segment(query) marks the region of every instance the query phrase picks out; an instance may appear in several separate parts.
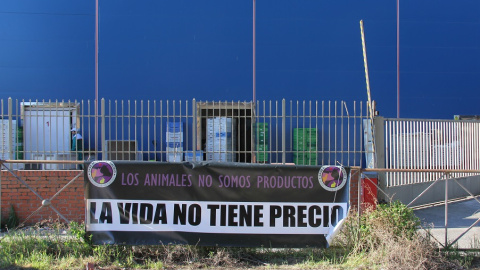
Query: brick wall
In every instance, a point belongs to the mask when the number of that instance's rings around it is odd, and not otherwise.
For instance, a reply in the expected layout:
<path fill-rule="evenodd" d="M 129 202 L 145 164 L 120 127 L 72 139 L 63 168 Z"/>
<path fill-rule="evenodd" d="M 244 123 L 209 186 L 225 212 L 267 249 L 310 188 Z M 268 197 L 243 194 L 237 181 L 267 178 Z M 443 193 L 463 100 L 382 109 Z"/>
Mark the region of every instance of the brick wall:
<path fill-rule="evenodd" d="M 81 172 L 82 175 L 58 195 L 51 203 L 58 211 L 70 221 L 82 222 L 85 218 L 85 213 L 83 175 L 81 171 L 51 171 L 26 170 L 13 172 L 24 181 L 41 196 L 45 199 L 50 199 L 57 192 L 76 176 Z M 13 205 L 15 212 L 19 218 L 20 222 L 24 222 L 26 218 L 40 207 L 42 202 L 39 198 L 19 181 L 9 171 L 1 171 L 1 211 L 2 223 L 5 223 L 9 213 L 10 206 Z M 58 219 L 62 221 L 54 211 L 49 207 L 45 207 L 25 222 L 28 226 L 47 219 Z M 360 172 L 352 174 L 350 185 L 350 205 L 352 209 L 356 209 L 358 204 L 358 183 Z"/>
<path fill-rule="evenodd" d="M 350 209 L 358 209 L 358 196 L 359 198 L 358 189 L 359 179 L 360 171 L 353 171 L 352 169 L 352 175 L 350 181 Z"/>
<path fill-rule="evenodd" d="M 26 170 L 24 171 L 13 171 L 17 176 L 24 181 L 41 196 L 45 199 L 49 199 L 54 195 L 77 175 L 81 173 L 82 175 L 60 193 L 56 198 L 51 201 L 51 205 L 70 221 L 75 221 L 79 222 L 83 221 L 85 216 L 84 199 L 84 180 L 82 171 L 35 171 Z M 19 181 L 8 171 L 1 171 L 1 211 L 2 223 L 5 223 L 12 205 L 21 223 L 42 205 L 41 199 L 39 198 Z M 28 225 L 34 224 L 40 221 L 48 219 L 62 219 L 49 207 L 44 207 L 33 215 L 26 223 Z"/>

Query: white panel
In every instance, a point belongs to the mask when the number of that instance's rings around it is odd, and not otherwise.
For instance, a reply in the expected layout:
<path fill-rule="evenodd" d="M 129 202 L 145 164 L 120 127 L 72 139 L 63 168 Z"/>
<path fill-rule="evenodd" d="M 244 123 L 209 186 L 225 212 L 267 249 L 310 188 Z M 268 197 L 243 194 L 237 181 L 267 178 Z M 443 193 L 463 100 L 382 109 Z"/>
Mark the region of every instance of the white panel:
<path fill-rule="evenodd" d="M 25 143 L 24 147 L 25 151 L 25 159 L 32 159 L 32 154 L 55 153 L 68 153 L 71 149 L 71 136 L 70 131 L 73 120 L 71 114 L 74 110 L 74 108 L 53 108 L 31 107 L 25 107 L 24 134 L 24 139 Z"/>
<path fill-rule="evenodd" d="M 14 159 L 14 154 L 16 143 L 16 128 L 17 130 L 16 120 L 12 120 L 12 125 L 10 128 L 9 120 L 7 119 L 0 119 L 0 159 L 6 160 L 10 159 Z M 11 133 L 10 136 L 8 135 L 9 129 Z"/>

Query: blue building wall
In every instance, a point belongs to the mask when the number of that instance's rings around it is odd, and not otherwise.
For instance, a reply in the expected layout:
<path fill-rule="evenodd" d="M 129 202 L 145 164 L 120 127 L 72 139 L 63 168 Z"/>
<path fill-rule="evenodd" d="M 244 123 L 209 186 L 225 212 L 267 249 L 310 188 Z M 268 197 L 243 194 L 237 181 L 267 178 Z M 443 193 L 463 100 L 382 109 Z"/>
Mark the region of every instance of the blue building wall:
<path fill-rule="evenodd" d="M 109 99 L 143 99 L 252 100 L 252 1 L 206 1 L 100 0 L 99 77 L 99 97 Z M 372 96 L 377 102 L 380 114 L 387 117 L 396 117 L 396 0 L 353 1 L 283 0 L 272 1 L 258 0 L 256 7 L 257 100 L 367 100 L 359 25 L 362 18 L 365 26 Z M 3 0 L 0 6 L 0 80 L 1 98 L 37 99 L 95 99 L 94 41 L 95 19 L 95 1 L 75 0 Z M 477 104 L 480 100 L 480 1 L 474 0 L 444 1 L 426 1 L 400 0 L 400 43 L 401 117 L 451 119 L 454 114 L 480 114 Z"/>

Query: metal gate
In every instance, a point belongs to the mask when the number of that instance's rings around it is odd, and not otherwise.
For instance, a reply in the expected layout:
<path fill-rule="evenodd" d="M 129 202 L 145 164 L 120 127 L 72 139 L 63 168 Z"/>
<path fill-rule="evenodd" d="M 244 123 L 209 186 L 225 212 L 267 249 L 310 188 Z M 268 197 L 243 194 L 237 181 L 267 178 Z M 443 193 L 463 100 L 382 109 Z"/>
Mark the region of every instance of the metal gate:
<path fill-rule="evenodd" d="M 418 190 L 419 194 L 411 201 L 407 203 L 407 207 L 412 207 L 416 201 L 430 192 L 436 187 L 443 185 L 444 198 L 443 202 L 438 202 L 434 204 L 426 205 L 422 205 L 422 208 L 444 206 L 444 211 L 441 213 L 435 212 L 438 214 L 443 214 L 444 221 L 443 228 L 443 233 L 444 239 L 440 240 L 437 233 L 432 233 L 434 228 L 428 226 L 430 225 L 422 225 L 421 228 L 444 249 L 447 249 L 457 244 L 459 240 L 467 235 L 467 233 L 480 223 L 480 217 L 467 226 L 463 231 L 463 225 L 459 230 L 456 225 L 449 223 L 449 214 L 459 214 L 455 213 L 449 212 L 449 204 L 460 202 L 458 198 L 451 198 L 449 195 L 449 190 L 456 186 L 460 187 L 463 191 L 467 193 L 469 197 L 460 198 L 464 200 L 467 199 L 474 200 L 479 203 L 477 210 L 480 210 L 480 200 L 454 176 L 460 174 L 479 174 L 480 170 L 444 170 L 426 169 L 422 170 L 418 169 L 413 171 L 408 169 L 362 169 L 362 176 L 359 180 L 359 191 L 360 193 L 360 188 L 364 183 L 361 181 L 368 181 L 377 187 L 379 191 L 387 197 L 389 202 L 395 201 L 395 195 L 390 195 L 384 190 L 382 186 L 377 184 L 363 172 L 394 173 L 407 173 L 430 174 L 440 175 L 439 177 L 430 183 L 426 189 L 422 190 Z M 449 230 L 456 229 L 457 232 L 454 238 L 449 237 Z M 464 249 L 479 248 L 472 245 L 469 247 L 460 247 Z M 413 207 L 413 209 L 421 209 L 418 207 Z"/>
<path fill-rule="evenodd" d="M 67 223 L 71 222 L 62 212 L 58 210 L 56 206 L 52 204 L 52 201 L 60 195 L 67 188 L 72 184 L 79 178 L 83 183 L 83 178 L 80 177 L 83 176 L 83 171 L 76 171 L 76 175 L 66 184 L 58 189 L 53 196 L 49 197 L 45 197 L 41 195 L 38 191 L 31 187 L 22 177 L 18 176 L 17 172 L 9 168 L 11 167 L 6 165 L 9 163 L 13 164 L 20 163 L 43 164 L 83 164 L 83 161 L 69 161 L 47 160 L 39 161 L 41 160 L 24 160 L 20 161 L 10 160 L 0 160 L 0 165 L 1 169 L 7 171 L 22 185 L 29 190 L 32 194 L 38 198 L 38 208 L 27 216 L 18 226 L 19 227 L 23 225 L 33 216 L 40 211 L 45 208 L 49 208 L 53 211 L 63 220 Z M 2 180 L 0 175 L 0 210 L 1 208 Z M 0 225 L 2 222 L 0 214 Z"/>

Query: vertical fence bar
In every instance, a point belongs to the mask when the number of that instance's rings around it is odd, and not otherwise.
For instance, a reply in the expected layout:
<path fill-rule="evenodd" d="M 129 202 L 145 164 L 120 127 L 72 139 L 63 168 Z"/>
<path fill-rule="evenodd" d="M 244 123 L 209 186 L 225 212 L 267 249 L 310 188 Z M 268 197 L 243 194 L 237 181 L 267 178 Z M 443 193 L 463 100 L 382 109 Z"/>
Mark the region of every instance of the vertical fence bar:
<path fill-rule="evenodd" d="M 286 162 L 286 121 L 286 100 L 284 99 L 282 99 L 282 140 L 282 163 L 285 164 Z"/>
<path fill-rule="evenodd" d="M 325 103 L 326 102 L 322 101 L 321 115 L 322 121 L 321 128 L 322 126 L 322 135 L 323 133 L 322 139 L 322 143 L 321 141 L 322 147 L 322 164 L 325 164 L 325 151 L 326 153 L 325 146 Z"/>
<path fill-rule="evenodd" d="M 161 150 L 157 147 L 161 146 L 161 141 L 157 140 L 157 136 L 161 136 L 159 131 L 159 135 L 157 135 L 157 129 L 158 131 L 157 124 L 158 117 L 157 112 L 157 102 L 158 101 L 154 100 L 153 111 L 154 111 L 153 120 L 153 139 L 155 143 L 153 144 L 153 148 L 154 160 L 157 161 L 161 159 L 157 159 L 158 150 Z M 159 103 L 159 107 L 160 109 L 161 100 Z M 158 114 L 160 114 L 160 111 L 158 111 Z"/>
<path fill-rule="evenodd" d="M 185 135 L 191 134 L 190 133 L 190 128 L 191 128 L 188 124 L 189 111 L 188 111 L 190 108 L 188 102 L 188 100 L 185 100 L 184 105 L 184 109 L 185 111 L 183 117 L 185 121 Z M 184 136 L 185 140 L 185 146 L 183 156 L 185 161 L 186 159 L 186 151 L 189 150 L 191 146 L 189 141 L 186 136 Z"/>
<path fill-rule="evenodd" d="M 471 157 L 467 160 L 469 160 L 469 169 L 472 170 L 474 169 L 473 160 L 474 162 L 474 154 L 473 150 L 474 146 L 473 146 L 475 141 L 478 141 L 478 137 L 476 138 L 475 139 L 472 135 L 473 123 L 470 123 L 467 135 L 468 136 L 470 137 L 468 141 L 469 141 L 470 144 L 468 148 L 469 150 L 470 155 L 468 156 Z"/>
<path fill-rule="evenodd" d="M 1 212 L 2 206 L 2 195 L 1 197 L 2 191 L 2 173 L 3 175 L 2 170 L 3 170 L 2 166 L 5 165 L 2 163 L 4 162 L 0 163 L 0 224 L 2 224 L 2 210 Z M 1 110 L 0 115 L 3 115 L 3 99 L 2 101 L 2 112 Z"/>
<path fill-rule="evenodd" d="M 423 120 L 419 125 L 420 133 L 421 139 L 420 137 L 421 150 L 423 154 L 423 158 L 420 159 L 420 164 L 419 162 L 420 169 L 425 169 L 425 165 L 427 161 L 426 161 L 429 156 L 429 152 L 427 146 L 427 145 L 430 146 L 430 144 L 427 144 L 426 136 L 425 123 Z M 422 172 L 420 177 L 420 182 L 425 182 L 426 180 L 426 176 L 424 172 Z"/>
<path fill-rule="evenodd" d="M 398 154 L 399 148 L 399 141 L 398 130 L 399 122 L 397 121 L 393 121 L 392 123 L 391 121 L 392 131 L 392 140 L 393 138 L 392 149 L 393 163 L 393 168 L 399 168 L 399 158 Z M 395 172 L 396 173 L 392 173 L 393 179 L 392 185 L 396 185 L 398 184 L 398 180 L 400 176 L 399 173 Z"/>
<path fill-rule="evenodd" d="M 102 97 L 101 102 L 101 142 L 102 148 L 101 146 L 102 152 L 102 159 L 106 159 L 107 158 L 106 135 L 105 116 L 105 101 Z M 98 153 L 98 144 L 95 144 L 95 152 Z"/>
<path fill-rule="evenodd" d="M 151 136 L 150 128 L 151 130 L 150 123 L 150 118 L 151 120 L 150 113 L 151 111 L 150 106 L 150 100 L 148 100 L 147 103 L 147 113 L 146 117 L 147 125 L 147 150 L 147 160 L 151 161 L 151 149 L 150 151 L 151 143 L 151 139 L 150 134 Z"/>
<path fill-rule="evenodd" d="M 331 101 L 329 101 L 328 104 L 328 128 L 327 126 L 328 132 L 328 141 L 327 145 L 328 149 L 327 162 L 329 164 L 331 164 L 330 160 L 331 160 L 331 124 Z"/>
<path fill-rule="evenodd" d="M 140 143 L 138 143 L 140 149 L 134 149 L 139 152 L 140 160 L 143 160 L 144 158 L 144 139 L 143 132 L 144 128 L 143 124 L 144 116 L 144 107 L 143 100 L 140 100 L 140 105 L 139 118 L 138 116 L 140 123 Z"/>
<path fill-rule="evenodd" d="M 461 169 L 461 154 L 462 150 L 461 141 L 461 132 L 460 134 L 461 127 L 461 123 L 455 123 L 455 138 L 457 151 L 456 152 L 456 158 L 455 162 L 456 166 L 455 168 L 457 169 Z M 460 173 L 459 173 L 455 176 L 457 177 L 461 177 L 465 176 L 464 174 Z"/>
<path fill-rule="evenodd" d="M 8 139 L 8 148 L 9 150 L 6 156 L 7 158 L 11 159 L 15 158 L 13 156 L 14 153 L 13 148 L 13 140 L 12 136 L 13 126 L 12 128 L 13 121 L 13 117 L 12 113 L 13 111 L 12 102 L 12 98 L 8 98 L 8 124 L 9 122 L 8 127 L 7 133 L 6 135 Z M 0 172 L 2 168 L 0 166 Z M 17 124 L 18 126 L 18 122 L 17 120 Z"/>
<path fill-rule="evenodd" d="M 356 116 L 357 118 L 356 109 L 356 101 L 353 101 L 353 133 L 352 131 L 353 137 L 353 154 L 354 152 L 353 164 L 356 165 L 356 160 L 358 153 L 357 154 L 356 137 L 357 133 L 356 132 L 356 125 L 357 121 Z M 358 151 L 360 154 L 360 159 L 362 154 L 361 152 L 361 148 L 360 151 Z"/>
<path fill-rule="evenodd" d="M 165 122 L 166 124 L 165 129 L 165 140 L 169 140 L 167 133 L 169 132 L 168 123 L 170 120 L 170 103 L 168 99 L 166 102 Z M 169 162 L 169 156 L 168 158 L 169 152 L 169 147 L 167 143 L 164 150 L 165 157 L 165 161 Z M 163 121 L 162 119 L 161 125 L 163 126 Z M 176 101 L 172 101 L 173 104 Z M 163 145 L 163 140 L 161 142 Z M 162 132 L 162 136 L 163 134 L 164 132 Z"/>
<path fill-rule="evenodd" d="M 471 150 L 475 155 L 472 161 L 474 165 L 473 168 L 473 169 L 478 170 L 480 166 L 479 167 L 480 159 L 479 161 L 480 147 L 479 148 L 480 144 L 478 141 L 479 140 L 474 140 L 473 146 Z M 472 134 L 471 136 L 475 138 L 479 138 L 480 134 L 479 133 L 479 123 L 474 123 L 476 124 L 472 124 Z M 466 154 L 464 154 L 464 157 L 466 157 Z"/>
<path fill-rule="evenodd" d="M 344 153 L 344 133 L 343 135 L 344 129 L 344 113 L 343 109 L 344 107 L 344 103 L 343 99 L 340 103 L 340 125 L 340 154 L 341 152 L 340 160 L 340 164 L 344 165 L 344 159 L 343 161 Z"/>
<path fill-rule="evenodd" d="M 163 158 L 163 137 L 164 135 L 163 130 L 163 126 L 164 110 L 163 101 L 160 101 L 159 108 L 159 125 L 160 129 L 159 133 L 160 139 L 160 143 L 159 141 L 160 147 L 159 151 L 160 157 L 160 161 L 161 161 L 165 160 Z"/>
<path fill-rule="evenodd" d="M 129 143 L 128 159 L 129 161 L 132 156 L 132 152 L 133 153 L 133 157 L 135 161 L 136 153 L 136 149 L 138 144 L 137 137 L 137 115 L 138 111 L 137 106 L 137 100 L 133 100 L 133 116 L 130 113 L 130 119 L 133 117 L 133 140 L 135 143 L 136 144 L 132 145 Z M 130 135 L 128 140 L 131 141 L 132 139 L 132 135 Z M 129 128 L 129 132 L 130 130 L 132 128 Z M 132 148 L 133 146 L 133 150 Z"/>
<path fill-rule="evenodd" d="M 279 150 L 279 134 L 281 135 L 279 132 L 278 128 L 279 126 L 279 111 L 278 113 L 279 108 L 278 104 L 278 100 L 276 101 L 275 102 L 275 159 L 273 159 L 273 153 L 274 153 L 272 149 L 270 150 L 271 156 L 270 158 L 272 163 L 274 160 L 274 162 L 279 163 L 278 148 Z M 270 131 L 270 133 L 273 133 L 273 128 L 271 127 L 269 127 Z"/>
<path fill-rule="evenodd" d="M 364 143 L 362 138 L 363 130 L 363 122 L 362 120 L 364 116 L 363 115 L 363 102 L 360 102 L 360 119 L 359 128 L 360 126 L 358 133 L 359 136 L 358 136 L 360 147 L 358 148 L 363 149 L 364 147 Z M 363 167 L 362 161 L 363 161 L 362 157 L 360 155 L 359 164 L 360 162 L 360 167 Z"/>
<path fill-rule="evenodd" d="M 348 110 L 348 108 L 346 102 L 344 103 L 345 107 L 347 116 L 347 161 L 350 161 L 351 150 L 350 143 L 350 116 Z M 351 166 L 350 162 L 349 164 L 348 162 L 347 166 Z M 355 157 L 355 153 L 353 150 L 352 152 Z"/>
<path fill-rule="evenodd" d="M 192 147 L 193 157 L 193 161 L 198 161 L 196 160 L 197 142 L 197 124 L 198 126 L 196 114 L 197 113 L 196 106 L 196 102 L 195 97 L 192 101 Z"/>
<path fill-rule="evenodd" d="M 269 100 L 269 110 L 268 117 L 264 115 L 264 123 L 268 123 L 268 132 L 266 132 L 266 128 L 264 126 L 265 132 L 265 139 L 263 145 L 265 146 L 263 146 L 265 150 L 263 152 L 264 157 L 263 159 L 263 163 L 267 162 L 268 160 L 267 156 L 269 156 L 270 160 L 273 158 L 272 153 L 272 147 L 270 146 L 267 150 L 266 146 L 269 145 L 273 145 L 272 135 L 271 137 L 272 131 L 272 125 L 273 119 L 271 118 L 275 117 L 272 106 L 272 100 Z M 277 135 L 275 140 L 275 144 L 276 143 L 278 139 L 278 135 Z M 268 135 L 268 144 L 266 139 L 267 138 Z"/>
<path fill-rule="evenodd" d="M 403 170 L 404 168 L 405 170 L 408 159 L 407 146 L 408 148 L 408 137 L 406 136 L 407 128 L 407 122 L 405 121 L 401 121 L 401 133 L 402 141 L 401 162 L 402 160 L 401 167 Z M 408 172 L 403 172 L 402 175 L 402 183 L 400 184 L 407 184 L 409 180 L 407 176 L 408 176 Z"/>
<path fill-rule="evenodd" d="M 388 121 L 388 139 L 389 137 L 388 145 L 388 149 L 389 155 L 388 153 L 389 158 L 388 163 L 387 163 L 389 167 L 387 168 L 395 168 L 396 166 L 396 161 L 394 153 L 394 149 L 396 149 L 394 146 L 394 141 L 395 143 L 393 132 L 394 124 L 392 121 Z M 390 172 L 386 175 L 390 176 L 388 178 L 388 186 L 392 186 L 395 180 L 395 174 L 391 172 Z"/>
<path fill-rule="evenodd" d="M 389 168 L 396 168 L 397 166 L 397 160 L 394 152 L 397 148 L 395 146 L 396 141 L 395 138 L 395 122 L 391 121 L 388 121 L 388 131 L 390 140 L 389 144 L 390 160 Z M 389 172 L 388 175 L 390 176 L 388 186 L 393 186 L 395 182 L 396 178 L 396 173 Z"/>
<path fill-rule="evenodd" d="M 335 101 L 334 104 L 334 159 L 332 164 L 337 164 L 338 159 L 337 158 L 337 152 L 338 154 L 337 147 L 337 138 L 338 140 L 337 131 L 338 127 L 337 126 L 337 118 L 338 120 L 337 111 L 337 101 Z"/>

